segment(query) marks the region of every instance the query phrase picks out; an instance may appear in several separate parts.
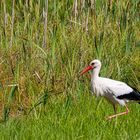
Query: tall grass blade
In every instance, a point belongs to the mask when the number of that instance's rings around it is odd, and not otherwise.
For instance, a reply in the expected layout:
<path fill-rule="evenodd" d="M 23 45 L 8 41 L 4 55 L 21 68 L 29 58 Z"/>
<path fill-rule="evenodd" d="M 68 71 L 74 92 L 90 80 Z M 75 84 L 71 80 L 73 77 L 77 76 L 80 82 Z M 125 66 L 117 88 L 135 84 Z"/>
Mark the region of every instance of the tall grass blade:
<path fill-rule="evenodd" d="M 3 121 L 7 121 L 9 117 L 10 109 L 12 102 L 15 96 L 15 92 L 17 88 L 17 86 L 13 86 L 8 97 L 8 103 L 4 106 L 3 115 Z"/>
<path fill-rule="evenodd" d="M 48 91 L 46 91 L 48 90 L 44 91 L 43 96 L 42 94 L 34 104 L 32 108 L 29 110 L 28 114 L 30 114 L 33 110 L 34 109 L 41 104 L 43 104 L 45 106 L 49 97 Z"/>

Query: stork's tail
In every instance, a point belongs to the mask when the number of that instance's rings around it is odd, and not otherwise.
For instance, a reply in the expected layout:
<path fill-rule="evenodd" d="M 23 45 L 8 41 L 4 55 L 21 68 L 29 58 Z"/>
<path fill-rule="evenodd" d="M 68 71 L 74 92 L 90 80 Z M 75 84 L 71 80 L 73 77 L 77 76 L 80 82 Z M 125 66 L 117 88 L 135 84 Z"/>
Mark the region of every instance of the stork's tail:
<path fill-rule="evenodd" d="M 140 92 L 133 91 L 135 92 L 133 92 L 134 98 L 135 99 L 131 99 L 139 103 L 140 105 Z"/>
<path fill-rule="evenodd" d="M 140 105 L 140 98 L 138 102 Z M 140 95 L 140 91 L 138 94 Z"/>
<path fill-rule="evenodd" d="M 122 99 L 132 100 L 138 102 L 140 105 L 140 92 L 134 91 L 134 90 L 128 94 L 125 94 L 117 97 L 117 98 Z"/>

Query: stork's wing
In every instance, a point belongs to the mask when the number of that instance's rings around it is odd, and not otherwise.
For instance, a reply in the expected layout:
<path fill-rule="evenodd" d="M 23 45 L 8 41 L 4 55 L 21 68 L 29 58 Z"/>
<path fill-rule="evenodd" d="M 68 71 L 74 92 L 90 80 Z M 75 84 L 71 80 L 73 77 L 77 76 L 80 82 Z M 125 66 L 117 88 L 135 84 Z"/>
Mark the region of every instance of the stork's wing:
<path fill-rule="evenodd" d="M 126 83 L 110 79 L 106 78 L 101 78 L 100 81 L 101 79 L 102 86 L 103 86 L 105 91 L 108 92 L 112 93 L 113 95 L 117 97 L 120 96 L 124 95 L 129 94 L 134 91 L 131 87 L 126 84 Z"/>

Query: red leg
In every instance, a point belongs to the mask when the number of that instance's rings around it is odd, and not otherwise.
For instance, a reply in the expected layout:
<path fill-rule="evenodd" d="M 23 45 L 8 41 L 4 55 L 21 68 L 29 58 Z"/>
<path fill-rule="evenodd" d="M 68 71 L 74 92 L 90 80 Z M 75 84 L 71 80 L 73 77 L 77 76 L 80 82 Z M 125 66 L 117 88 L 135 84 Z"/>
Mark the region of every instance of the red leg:
<path fill-rule="evenodd" d="M 119 116 L 124 115 L 129 113 L 129 109 L 128 109 L 127 105 L 125 105 L 126 109 L 126 110 L 127 111 L 123 112 L 113 115 L 107 117 L 107 120 L 111 120 L 111 119 L 116 117 Z"/>

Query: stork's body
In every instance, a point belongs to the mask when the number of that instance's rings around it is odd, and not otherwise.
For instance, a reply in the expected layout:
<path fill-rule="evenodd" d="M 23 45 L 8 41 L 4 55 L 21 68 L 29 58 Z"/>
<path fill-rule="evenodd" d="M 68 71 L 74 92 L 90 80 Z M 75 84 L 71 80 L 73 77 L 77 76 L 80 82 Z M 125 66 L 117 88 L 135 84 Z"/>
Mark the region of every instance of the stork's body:
<path fill-rule="evenodd" d="M 84 69 L 81 73 L 82 74 L 83 74 L 88 71 L 91 70 L 93 71 L 91 77 L 91 89 L 96 96 L 102 96 L 106 98 L 107 100 L 111 102 L 114 108 L 115 114 L 116 112 L 116 104 L 119 104 L 126 107 L 126 111 L 118 114 L 113 115 L 108 117 L 108 119 L 111 119 L 117 116 L 123 115 L 124 114 L 128 114 L 129 111 L 127 106 L 126 103 L 132 100 L 136 101 L 140 101 L 140 94 L 132 88 L 126 84 L 126 83 L 114 80 L 107 78 L 99 77 L 99 74 L 101 66 L 101 62 L 98 60 L 93 60 L 88 67 Z"/>

